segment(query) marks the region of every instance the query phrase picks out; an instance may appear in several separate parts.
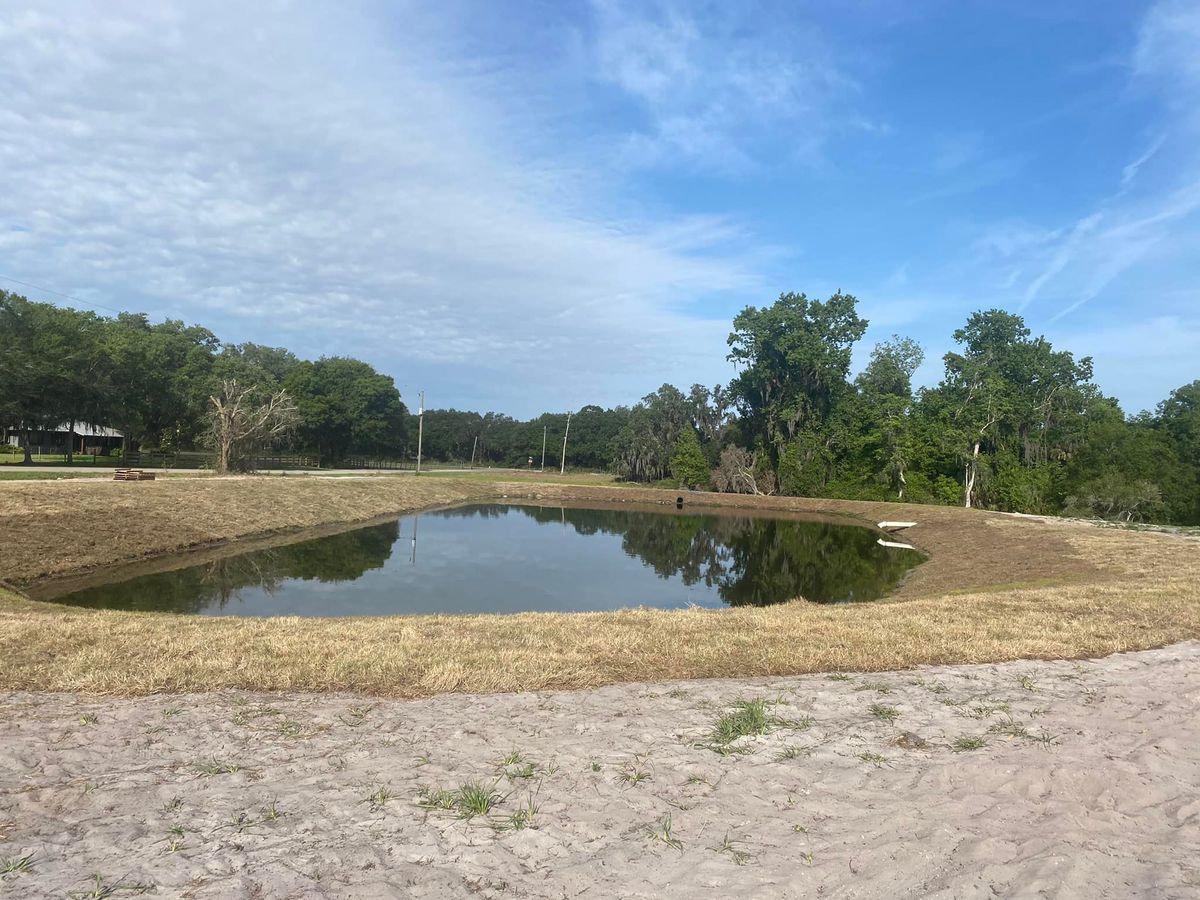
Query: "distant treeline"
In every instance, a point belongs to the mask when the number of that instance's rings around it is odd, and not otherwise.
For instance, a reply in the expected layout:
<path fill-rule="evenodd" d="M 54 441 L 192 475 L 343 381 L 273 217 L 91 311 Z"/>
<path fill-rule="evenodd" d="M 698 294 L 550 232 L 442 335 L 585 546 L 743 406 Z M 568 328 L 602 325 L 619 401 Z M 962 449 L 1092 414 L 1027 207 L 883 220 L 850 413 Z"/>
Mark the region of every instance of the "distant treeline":
<path fill-rule="evenodd" d="M 1039 514 L 1066 513 L 1124 520 L 1200 523 L 1200 380 L 1178 388 L 1152 412 L 1130 417 L 1092 381 L 1092 360 L 1054 349 L 1046 339 L 1032 336 L 1021 317 L 999 310 L 976 312 L 952 335 L 959 348 L 943 357 L 944 375 L 936 386 L 914 391 L 911 378 L 925 356 L 915 341 L 897 336 L 874 347 L 864 372 L 850 379 L 851 353 L 867 329 L 854 297 L 839 292 L 823 302 L 789 292 L 767 308 L 748 307 L 735 318 L 728 343 L 738 374 L 727 386 L 692 385 L 687 392 L 666 384 L 631 407 L 585 407 L 571 417 L 567 465 L 609 469 L 625 479 L 733 491 L 966 505 Z M 546 414 L 526 422 L 493 413 L 434 410 L 425 416 L 425 453 L 434 459 L 483 463 L 540 466 L 543 428 L 548 436 L 547 465 L 558 466 L 566 414 Z"/>
<path fill-rule="evenodd" d="M 400 456 L 405 448 L 407 411 L 391 378 L 354 359 L 337 357 L 305 362 L 287 350 L 250 344 L 224 344 L 208 329 L 174 320 L 153 323 L 143 314 L 122 313 L 112 317 L 32 301 L 0 290 L 0 425 L 26 432 L 87 423 L 112 427 L 122 432 L 130 449 L 170 452 L 207 445 L 215 411 L 210 398 L 222 395 L 223 385 L 233 382 L 252 387 L 257 398 L 285 390 L 296 410 L 296 425 L 285 438 L 290 447 L 316 453 L 326 464 L 336 464 L 352 455 Z"/>
<path fill-rule="evenodd" d="M 1033 336 L 1020 317 L 1000 310 L 976 311 L 953 335 L 958 349 L 943 356 L 944 374 L 938 385 L 913 391 L 911 378 L 925 356 L 917 343 L 898 336 L 876 346 L 864 371 L 850 379 L 851 353 L 867 329 L 854 297 L 840 292 L 823 301 L 788 292 L 767 308 L 748 307 L 735 317 L 728 344 L 738 375 L 726 386 L 694 385 L 686 392 L 666 384 L 630 407 L 586 406 L 571 415 L 566 461 L 569 467 L 611 470 L 624 479 L 730 491 L 974 505 L 1009 511 L 1092 515 L 1115 519 L 1200 523 L 1200 379 L 1177 389 L 1152 412 L 1129 417 L 1093 383 L 1092 364 Z M 0 291 L 0 423 L 30 430 L 70 422 L 109 425 L 123 432 L 134 448 L 165 450 L 202 446 L 212 425 L 211 397 L 230 381 L 253 386 L 260 397 L 282 390 L 295 408 L 297 424 L 281 442 L 292 449 L 318 453 L 326 465 L 357 455 L 414 457 L 418 433 L 391 379 L 359 361 L 337 357 L 305 362 L 284 349 L 222 343 L 206 329 L 170 320 L 152 325 L 144 315 L 121 314 L 113 318 L 37 303 Z M 423 451 L 428 460 L 541 467 L 544 435 L 547 467 L 559 466 L 567 415 L 548 413 L 524 422 L 496 413 L 432 409 L 425 413 Z"/>

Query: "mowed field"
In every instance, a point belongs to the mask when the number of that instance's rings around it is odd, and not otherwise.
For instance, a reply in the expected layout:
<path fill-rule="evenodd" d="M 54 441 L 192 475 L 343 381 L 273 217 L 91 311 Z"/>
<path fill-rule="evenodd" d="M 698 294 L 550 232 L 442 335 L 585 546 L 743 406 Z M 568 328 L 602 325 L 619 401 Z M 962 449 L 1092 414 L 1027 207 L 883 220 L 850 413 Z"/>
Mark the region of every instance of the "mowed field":
<path fill-rule="evenodd" d="M 571 689 L 634 681 L 785 675 L 831 671 L 880 671 L 920 665 L 1095 657 L 1200 637 L 1200 543 L 1191 538 L 943 507 L 689 493 L 687 503 L 833 513 L 868 521 L 906 518 L 920 523 L 905 536 L 930 556 L 891 599 L 870 604 L 833 607 L 799 603 L 760 609 L 666 611 L 633 609 L 614 613 L 245 620 L 75 609 L 28 601 L 15 590 L 24 584 L 187 548 L 232 548 L 299 529 L 368 521 L 407 511 L 491 499 L 675 501 L 675 492 L 524 479 L 377 477 L 354 478 L 180 478 L 132 484 L 96 480 L 0 483 L 0 577 L 12 590 L 0 589 L 0 689 L 126 695 L 223 689 L 335 691 L 406 699 L 443 693 Z"/>

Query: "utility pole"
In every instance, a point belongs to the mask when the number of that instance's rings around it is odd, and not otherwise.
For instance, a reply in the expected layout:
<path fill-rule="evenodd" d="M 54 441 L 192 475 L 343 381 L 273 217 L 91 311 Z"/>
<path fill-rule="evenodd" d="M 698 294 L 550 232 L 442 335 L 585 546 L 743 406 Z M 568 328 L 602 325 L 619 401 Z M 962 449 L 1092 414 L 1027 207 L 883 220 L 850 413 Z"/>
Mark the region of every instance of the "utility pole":
<path fill-rule="evenodd" d="M 424 391 L 420 391 L 419 396 L 419 427 L 416 474 L 420 475 L 421 469 L 423 434 Z"/>
<path fill-rule="evenodd" d="M 478 433 L 474 439 L 473 447 L 472 451 L 470 467 L 473 469 L 476 452 L 478 441 Z"/>
<path fill-rule="evenodd" d="M 567 444 L 567 438 L 569 434 L 569 428 L 572 414 L 569 411 L 564 435 L 562 455 L 560 470 L 560 475 L 565 474 L 565 460 Z"/>
<path fill-rule="evenodd" d="M 548 426 L 544 425 L 543 434 L 543 443 L 541 461 L 541 467 L 540 471 L 544 472 L 545 466 L 546 445 Z"/>

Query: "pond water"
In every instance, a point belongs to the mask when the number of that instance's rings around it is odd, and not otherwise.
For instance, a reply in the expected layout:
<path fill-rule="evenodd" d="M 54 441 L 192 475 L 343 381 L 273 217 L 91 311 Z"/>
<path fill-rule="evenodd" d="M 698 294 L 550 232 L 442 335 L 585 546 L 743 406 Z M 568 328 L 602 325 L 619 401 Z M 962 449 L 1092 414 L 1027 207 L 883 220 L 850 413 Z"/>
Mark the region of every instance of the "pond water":
<path fill-rule="evenodd" d="M 642 606 L 665 608 L 765 605 L 797 599 L 826 603 L 875 600 L 896 587 L 909 569 L 923 558 L 918 552 L 880 547 L 874 529 L 831 521 L 651 507 L 589 508 L 488 504 L 433 511 L 316 538 L 196 562 L 196 556 L 156 562 L 159 571 L 131 575 L 129 568 L 91 578 L 89 586 L 61 584 L 30 592 L 38 599 L 89 607 L 218 615 L 269 616 L 320 616 L 539 611 L 596 611 Z"/>

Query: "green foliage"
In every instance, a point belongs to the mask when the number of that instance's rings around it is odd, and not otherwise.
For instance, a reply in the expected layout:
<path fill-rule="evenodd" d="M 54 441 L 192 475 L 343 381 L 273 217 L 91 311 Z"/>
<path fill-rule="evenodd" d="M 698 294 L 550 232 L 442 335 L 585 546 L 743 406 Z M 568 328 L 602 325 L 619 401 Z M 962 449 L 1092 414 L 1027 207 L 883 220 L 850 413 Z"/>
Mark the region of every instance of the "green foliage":
<path fill-rule="evenodd" d="M 614 469 L 619 476 L 629 481 L 655 481 L 665 478 L 670 472 L 671 457 L 684 430 L 690 427 L 691 404 L 677 388 L 665 383 L 655 392 L 646 396 L 632 411 L 628 422 L 614 438 Z"/>
<path fill-rule="evenodd" d="M 567 417 L 565 413 L 547 413 L 525 422 L 493 412 L 483 413 L 446 409 L 425 411 L 423 454 L 426 459 L 450 462 L 468 462 L 472 460 L 478 465 L 526 466 L 531 456 L 535 467 L 541 466 L 544 435 L 547 467 L 557 468 L 561 461 L 562 443 Z M 612 462 L 614 439 L 630 419 L 630 411 L 626 406 L 608 409 L 589 404 L 572 415 L 566 461 L 568 467 L 607 470 Z M 417 436 L 416 429 L 409 427 L 408 432 L 408 453 L 415 456 Z"/>
<path fill-rule="evenodd" d="M 1132 480 L 1119 473 L 1111 471 L 1082 485 L 1079 492 L 1066 498 L 1063 511 L 1070 515 L 1101 518 L 1125 522 L 1140 522 L 1152 520 L 1160 516 L 1164 509 L 1162 492 L 1157 485 L 1145 480 Z"/>
<path fill-rule="evenodd" d="M 297 431 L 301 446 L 315 449 L 324 459 L 337 465 L 353 453 L 399 456 L 404 448 L 407 412 L 391 377 L 380 374 L 367 364 L 354 359 L 334 357 L 311 362 L 305 361 L 293 366 L 282 384 L 296 403 L 302 423 Z"/>
<path fill-rule="evenodd" d="M 986 495 L 989 508 L 1038 514 L 1048 514 L 1056 511 L 1054 480 L 1059 467 L 1023 465 L 1011 449 L 1005 448 L 995 451 L 982 489 Z"/>
<path fill-rule="evenodd" d="M 748 307 L 736 316 L 728 340 L 730 360 L 743 369 L 728 387 L 752 435 L 776 455 L 801 432 L 824 424 L 845 386 L 854 344 L 862 337 L 868 322 L 857 315 L 855 297 L 838 292 L 825 301 L 809 300 L 805 294 L 785 293 L 769 308 Z"/>
<path fill-rule="evenodd" d="M 780 490 L 783 494 L 797 496 L 820 496 L 825 492 L 831 460 L 829 449 L 821 434 L 813 430 L 801 433 L 787 445 L 780 458 L 778 473 Z"/>
<path fill-rule="evenodd" d="M 350 453 L 399 455 L 404 445 L 404 408 L 391 380 L 360 361 L 344 359 L 301 362 L 287 350 L 250 344 L 224 345 L 208 329 L 174 320 L 152 323 L 145 314 L 121 313 L 113 317 L 40 303 L 0 290 L 0 426 L 18 430 L 28 451 L 30 431 L 67 424 L 105 425 L 121 430 L 130 449 L 174 451 L 199 446 L 211 420 L 211 398 L 227 380 L 254 386 L 256 396 L 265 397 L 294 382 L 304 388 L 303 399 L 311 419 L 305 422 L 304 438 L 314 447 L 326 447 L 331 462 Z"/>
<path fill-rule="evenodd" d="M 907 499 L 914 503 L 954 506 L 962 505 L 962 485 L 953 478 L 943 475 L 930 475 L 922 471 L 909 473 Z"/>
<path fill-rule="evenodd" d="M 746 307 L 733 320 L 728 357 L 740 370 L 728 387 L 693 384 L 686 393 L 667 383 L 632 407 L 585 406 L 572 416 L 565 463 L 576 468 L 610 468 L 626 480 L 703 487 L 711 475 L 718 490 L 969 505 L 1031 513 L 1069 512 L 1130 520 L 1154 519 L 1180 524 L 1200 523 L 1200 380 L 1179 387 L 1151 413 L 1130 418 L 1092 382 L 1092 364 L 1033 336 L 1021 317 L 998 309 L 975 312 L 952 334 L 958 346 L 943 358 L 944 374 L 938 385 L 913 392 L 912 379 L 925 354 L 913 340 L 897 336 L 876 345 L 864 370 L 850 381 L 851 354 L 867 328 L 853 296 L 839 292 L 822 301 L 787 292 L 767 308 Z M 211 419 L 211 398 L 231 381 L 253 388 L 252 403 L 286 390 L 302 419 L 288 446 L 318 453 L 327 465 L 358 456 L 415 455 L 416 431 L 392 379 L 358 360 L 337 357 L 304 362 L 285 349 L 249 344 L 223 344 L 204 327 L 127 312 L 112 317 L 40 303 L 0 290 L 0 428 L 17 436 L 24 461 L 32 462 L 32 434 L 64 424 L 108 425 L 122 432 L 130 449 L 170 451 L 198 447 Z M 499 414 L 447 409 L 426 412 L 423 449 L 426 459 L 540 467 L 544 443 L 548 468 L 560 465 L 567 414 L 550 412 L 524 422 Z"/>
<path fill-rule="evenodd" d="M 677 442 L 670 463 L 671 473 L 681 487 L 696 488 L 707 486 L 709 481 L 709 466 L 695 431 L 690 427 L 685 429 Z"/>

